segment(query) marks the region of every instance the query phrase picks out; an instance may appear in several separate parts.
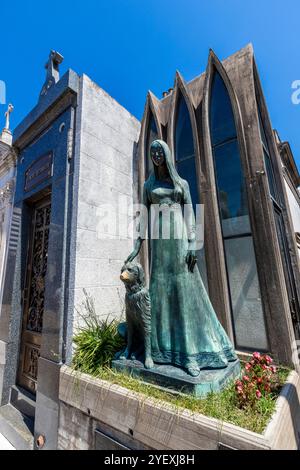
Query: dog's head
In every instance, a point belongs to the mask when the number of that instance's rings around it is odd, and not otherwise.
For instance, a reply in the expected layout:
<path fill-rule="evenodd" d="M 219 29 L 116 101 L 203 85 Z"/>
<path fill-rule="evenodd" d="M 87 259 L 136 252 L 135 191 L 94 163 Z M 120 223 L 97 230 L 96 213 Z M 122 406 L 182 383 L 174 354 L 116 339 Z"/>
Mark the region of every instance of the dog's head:
<path fill-rule="evenodd" d="M 126 287 L 130 289 L 134 287 L 143 287 L 145 283 L 145 280 L 144 271 L 141 265 L 137 263 L 134 263 L 130 262 L 125 264 L 124 265 L 121 270 L 121 273 L 120 278 L 124 283 Z"/>

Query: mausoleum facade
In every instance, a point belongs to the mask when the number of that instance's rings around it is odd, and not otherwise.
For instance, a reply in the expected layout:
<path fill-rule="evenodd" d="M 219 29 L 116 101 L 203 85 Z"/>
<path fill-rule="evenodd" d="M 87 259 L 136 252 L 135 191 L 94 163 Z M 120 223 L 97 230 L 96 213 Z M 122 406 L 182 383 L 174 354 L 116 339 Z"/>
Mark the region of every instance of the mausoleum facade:
<path fill-rule="evenodd" d="M 151 162 L 149 156 L 149 146 L 154 137 L 166 140 L 174 155 L 177 171 L 190 185 L 194 205 L 204 204 L 204 246 L 198 255 L 198 265 L 212 302 L 221 322 L 240 353 L 256 350 L 270 352 L 279 362 L 291 365 L 297 361 L 296 341 L 300 333 L 299 230 L 299 191 L 300 177 L 288 143 L 280 141 L 278 133 L 273 131 L 256 66 L 252 45 L 248 46 L 222 62 L 210 50 L 206 72 L 187 83 L 177 71 L 174 86 L 159 100 L 150 91 L 147 96 L 139 143 L 139 186 L 141 191 L 143 182 L 151 170 Z M 143 254 L 146 267 L 149 259 L 146 248 Z"/>
<path fill-rule="evenodd" d="M 0 263 L 1 270 L 0 361 L 0 422 L 4 433 L 30 436 L 20 441 L 25 449 L 32 447 L 31 432 L 35 437 L 34 445 L 39 446 L 38 436 L 44 436 L 43 449 L 57 448 L 60 406 L 58 392 L 61 365 L 72 363 L 72 336 L 81 318 L 77 312 L 86 292 L 93 298 L 96 312 L 104 316 L 110 314 L 120 317 L 122 313 L 124 292 L 119 276 L 122 265 L 133 247 L 133 235 L 120 236 L 112 230 L 113 223 L 103 229 L 103 206 L 118 207 L 118 220 L 128 216 L 128 205 L 141 200 L 143 185 L 151 170 L 149 146 L 156 137 L 169 143 L 179 175 L 188 181 L 194 206 L 202 204 L 204 208 L 204 244 L 198 255 L 198 266 L 215 311 L 241 358 L 256 350 L 269 352 L 278 363 L 298 367 L 297 341 L 300 335 L 300 273 L 299 269 L 300 231 L 300 177 L 288 142 L 282 142 L 270 121 L 251 44 L 222 62 L 210 50 L 206 72 L 187 83 L 177 71 L 174 86 L 159 100 L 150 91 L 147 96 L 144 115 L 141 123 L 89 78 L 69 70 L 60 79 L 58 66 L 64 58 L 53 50 L 48 60 L 46 79 L 36 106 L 15 129 L 13 147 L 0 141 L 1 240 Z M 149 247 L 145 242 L 140 258 L 149 278 Z"/>

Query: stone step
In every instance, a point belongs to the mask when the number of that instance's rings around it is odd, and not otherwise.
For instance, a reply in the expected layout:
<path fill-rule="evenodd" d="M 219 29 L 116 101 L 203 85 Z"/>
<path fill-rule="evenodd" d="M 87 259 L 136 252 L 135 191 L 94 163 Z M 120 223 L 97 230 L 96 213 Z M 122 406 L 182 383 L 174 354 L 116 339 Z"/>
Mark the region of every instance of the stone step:
<path fill-rule="evenodd" d="M 35 397 L 31 394 L 22 388 L 14 384 L 11 389 L 10 402 L 13 406 L 26 416 L 34 420 L 35 414 Z"/>
<path fill-rule="evenodd" d="M 34 439 L 33 435 L 34 429 L 34 422 L 32 418 L 26 416 L 19 411 L 10 404 L 0 407 L 0 430 L 4 437 L 18 450 L 32 450 L 33 448 Z"/>

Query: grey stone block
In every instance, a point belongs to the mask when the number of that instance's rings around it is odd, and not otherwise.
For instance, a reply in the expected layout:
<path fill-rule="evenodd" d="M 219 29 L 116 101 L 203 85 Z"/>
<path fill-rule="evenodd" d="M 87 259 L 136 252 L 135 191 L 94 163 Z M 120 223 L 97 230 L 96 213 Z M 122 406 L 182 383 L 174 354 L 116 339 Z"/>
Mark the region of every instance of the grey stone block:
<path fill-rule="evenodd" d="M 1 432 L 5 437 L 16 449 L 21 450 L 33 450 L 33 420 L 29 418 L 24 415 L 14 407 L 8 404 L 0 407 L 0 428 Z"/>

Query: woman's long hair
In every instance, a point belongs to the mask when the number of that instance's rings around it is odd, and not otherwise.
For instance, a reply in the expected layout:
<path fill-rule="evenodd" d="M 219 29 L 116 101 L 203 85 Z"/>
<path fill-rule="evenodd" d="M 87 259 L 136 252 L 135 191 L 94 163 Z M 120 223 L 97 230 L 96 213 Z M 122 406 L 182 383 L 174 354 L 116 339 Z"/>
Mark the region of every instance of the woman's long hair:
<path fill-rule="evenodd" d="M 165 158 L 165 163 L 171 180 L 174 186 L 174 191 L 175 201 L 179 203 L 181 202 L 184 195 L 184 187 L 185 189 L 184 181 L 179 175 L 173 163 L 171 156 L 171 152 L 167 143 L 161 140 L 155 140 L 151 143 L 148 158 L 151 158 L 151 149 L 156 143 L 160 144 L 163 149 Z M 157 174 L 158 172 L 157 168 L 154 164 L 154 171 L 152 171 L 145 184 L 148 191 L 151 191 L 153 185 L 158 178 Z"/>

